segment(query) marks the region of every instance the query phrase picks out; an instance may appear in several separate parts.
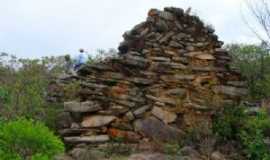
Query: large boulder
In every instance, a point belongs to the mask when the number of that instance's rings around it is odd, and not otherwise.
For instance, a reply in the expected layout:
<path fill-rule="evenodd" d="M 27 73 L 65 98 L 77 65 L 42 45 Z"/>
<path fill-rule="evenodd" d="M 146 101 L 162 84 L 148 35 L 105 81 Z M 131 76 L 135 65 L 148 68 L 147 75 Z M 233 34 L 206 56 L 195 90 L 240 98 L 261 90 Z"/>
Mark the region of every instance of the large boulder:
<path fill-rule="evenodd" d="M 168 142 L 180 140 L 183 135 L 183 132 L 180 130 L 163 123 L 163 122 L 154 117 L 149 117 L 147 118 L 134 121 L 135 131 L 142 133 L 144 136 L 149 137 L 156 140 L 166 141 Z"/>

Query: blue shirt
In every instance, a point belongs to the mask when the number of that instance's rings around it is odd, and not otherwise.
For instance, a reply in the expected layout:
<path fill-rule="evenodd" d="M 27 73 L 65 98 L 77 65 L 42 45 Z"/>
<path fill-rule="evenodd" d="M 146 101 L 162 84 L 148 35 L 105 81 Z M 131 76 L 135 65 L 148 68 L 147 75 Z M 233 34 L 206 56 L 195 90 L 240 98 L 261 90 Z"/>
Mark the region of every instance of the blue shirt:
<path fill-rule="evenodd" d="M 76 57 L 75 61 L 75 65 L 79 65 L 87 63 L 88 59 L 88 57 L 85 53 L 81 53 Z"/>

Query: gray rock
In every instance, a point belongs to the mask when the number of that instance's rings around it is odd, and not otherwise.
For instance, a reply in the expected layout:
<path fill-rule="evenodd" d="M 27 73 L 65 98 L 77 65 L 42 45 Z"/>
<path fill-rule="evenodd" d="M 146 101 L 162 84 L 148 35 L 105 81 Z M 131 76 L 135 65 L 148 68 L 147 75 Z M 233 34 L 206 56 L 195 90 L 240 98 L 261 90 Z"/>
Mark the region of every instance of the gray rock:
<path fill-rule="evenodd" d="M 153 80 L 144 78 L 136 77 L 132 77 L 134 78 L 130 78 L 129 81 L 133 82 L 133 83 L 145 85 L 149 85 L 153 83 Z"/>
<path fill-rule="evenodd" d="M 215 93 L 220 93 L 231 96 L 243 96 L 247 94 L 248 92 L 248 90 L 244 88 L 238 88 L 230 86 L 220 85 L 218 86 L 214 86 L 213 89 Z"/>
<path fill-rule="evenodd" d="M 102 109 L 99 104 L 96 103 L 91 101 L 79 102 L 73 101 L 69 101 L 71 102 L 64 102 L 64 107 L 65 111 L 72 112 L 84 113 L 87 112 L 94 112 L 98 111 Z"/>
<path fill-rule="evenodd" d="M 171 142 L 172 141 L 177 142 L 175 141 L 180 140 L 183 135 L 183 133 L 182 131 L 165 124 L 159 120 L 153 117 L 149 117 L 144 119 L 138 120 L 135 121 L 134 124 L 135 131 L 140 132 L 146 136 L 147 137 L 152 138 L 156 140 Z"/>
<path fill-rule="evenodd" d="M 102 152 L 92 148 L 91 149 L 85 148 L 74 148 L 74 149 L 70 151 L 70 155 L 76 160 L 100 160 L 105 158 L 105 154 Z"/>
<path fill-rule="evenodd" d="M 59 155 L 55 157 L 54 156 L 54 160 L 75 160 L 73 158 L 67 155 Z"/>
<path fill-rule="evenodd" d="M 197 151 L 193 148 L 189 146 L 186 146 L 182 148 L 181 149 L 180 151 L 181 155 L 186 156 L 194 157 L 198 157 L 201 155 L 197 152 L 199 151 Z"/>
<path fill-rule="evenodd" d="M 71 116 L 69 112 L 61 112 L 58 116 L 57 114 L 56 121 L 56 127 L 60 129 L 63 128 L 69 128 L 71 125 L 72 121 L 73 121 Z"/>
<path fill-rule="evenodd" d="M 243 87 L 247 86 L 247 83 L 243 81 L 228 81 L 227 84 L 230 85 L 237 87 Z"/>
<path fill-rule="evenodd" d="M 183 45 L 175 41 L 171 41 L 169 44 L 169 46 L 177 48 L 183 48 Z"/>
<path fill-rule="evenodd" d="M 174 32 L 170 32 L 168 33 L 158 41 L 161 43 L 163 43 L 169 40 L 175 33 Z"/>
<path fill-rule="evenodd" d="M 135 118 L 135 117 L 132 112 L 127 112 L 125 116 L 129 121 L 133 121 Z"/>
<path fill-rule="evenodd" d="M 100 143 L 109 141 L 110 139 L 108 135 L 96 135 L 98 136 L 92 135 L 94 136 L 88 136 L 72 137 L 64 137 L 64 141 L 68 143 L 74 144 L 85 143 Z"/>
<path fill-rule="evenodd" d="M 171 61 L 170 58 L 164 57 L 151 57 L 150 59 L 154 61 L 161 62 L 170 62 Z"/>
<path fill-rule="evenodd" d="M 159 153 L 141 153 L 137 154 L 134 154 L 129 157 L 128 160 L 167 160 L 167 156 L 163 154 Z"/>
<path fill-rule="evenodd" d="M 174 15 L 172 13 L 164 11 L 160 11 L 162 12 L 159 12 L 159 16 L 163 19 L 165 20 L 172 21 L 174 20 Z"/>
<path fill-rule="evenodd" d="M 144 105 L 146 106 L 143 106 L 135 110 L 133 113 L 135 116 L 135 117 L 139 117 L 143 115 L 146 111 L 150 109 L 150 106 L 148 105 Z"/>
<path fill-rule="evenodd" d="M 148 62 L 145 58 L 137 56 L 132 56 L 127 54 L 127 55 L 124 56 L 122 60 L 122 63 L 132 66 L 138 67 L 140 68 L 144 68 L 148 66 Z"/>
<path fill-rule="evenodd" d="M 168 95 L 173 95 L 182 97 L 183 96 L 186 94 L 186 89 L 180 88 L 174 88 L 176 89 L 171 89 L 166 91 L 165 93 Z"/>
<path fill-rule="evenodd" d="M 169 30 L 169 28 L 165 21 L 164 21 L 160 19 L 156 22 L 156 28 L 158 32 L 165 32 Z"/>
<path fill-rule="evenodd" d="M 216 151 L 212 153 L 211 156 L 211 160 L 226 160 L 225 156 L 221 153 L 218 151 Z"/>

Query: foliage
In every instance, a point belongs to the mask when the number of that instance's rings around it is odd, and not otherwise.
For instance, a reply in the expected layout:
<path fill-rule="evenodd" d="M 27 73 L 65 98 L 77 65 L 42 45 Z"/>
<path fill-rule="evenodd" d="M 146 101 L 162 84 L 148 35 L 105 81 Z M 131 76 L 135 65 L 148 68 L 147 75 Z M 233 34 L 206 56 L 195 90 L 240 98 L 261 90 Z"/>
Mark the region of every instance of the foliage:
<path fill-rule="evenodd" d="M 270 153 L 268 148 L 264 141 L 265 137 L 264 133 L 266 129 L 270 129 L 270 119 L 265 110 L 261 110 L 256 116 L 249 116 L 244 112 L 243 107 L 229 107 L 224 110 L 223 114 L 217 115 L 214 121 L 213 130 L 219 137 L 223 142 L 231 140 L 236 140 L 240 142 L 249 160 L 255 160 L 259 159 L 264 160 L 270 160 Z"/>
<path fill-rule="evenodd" d="M 18 59 L 14 56 L 6 54 L 0 54 L 0 107 L 0 118 L 8 120 L 15 119 L 18 117 L 25 117 L 43 121 L 50 125 L 54 123 L 53 117 L 48 117 L 48 115 L 55 115 L 59 109 L 57 108 L 52 109 L 53 106 L 46 101 L 47 91 L 48 86 L 50 81 L 56 77 L 63 72 L 65 66 L 65 62 L 62 57 L 45 57 L 41 59 Z"/>
<path fill-rule="evenodd" d="M 253 100 L 256 99 L 264 98 L 270 96 L 270 90 L 269 86 L 265 88 L 264 86 L 265 86 L 269 85 L 268 81 L 270 81 L 269 79 L 270 71 L 270 56 L 266 47 L 262 45 L 255 45 L 235 44 L 231 44 L 226 46 L 233 60 L 232 67 L 235 68 L 240 71 L 240 72 L 245 78 L 247 82 L 247 86 L 249 89 L 249 99 Z"/>
<path fill-rule="evenodd" d="M 249 158 L 253 160 L 254 159 L 270 160 L 270 153 L 267 145 L 265 144 L 264 139 L 265 139 L 264 132 L 266 129 L 270 128 L 270 119 L 266 112 L 267 111 L 261 110 L 255 117 L 251 117 L 246 120 L 245 124 L 241 130 L 240 131 L 239 136 L 242 143 Z"/>
<path fill-rule="evenodd" d="M 213 130 L 219 137 L 221 141 L 227 141 L 225 140 L 235 139 L 238 133 L 238 130 L 244 122 L 246 118 L 246 114 L 244 112 L 244 107 L 242 106 L 226 106 L 223 111 L 215 115 L 213 122 Z"/>
<path fill-rule="evenodd" d="M 174 155 L 179 154 L 179 152 L 182 146 L 178 143 L 165 143 L 163 146 L 163 152 L 169 155 Z"/>
<path fill-rule="evenodd" d="M 12 159 L 19 160 L 29 160 L 27 159 L 36 160 L 48 160 L 57 154 L 64 152 L 64 146 L 60 139 L 53 134 L 43 123 L 39 122 L 34 122 L 33 120 L 29 120 L 22 118 L 12 121 L 2 122 L 0 128 L 0 154 L 1 160 L 8 160 Z"/>

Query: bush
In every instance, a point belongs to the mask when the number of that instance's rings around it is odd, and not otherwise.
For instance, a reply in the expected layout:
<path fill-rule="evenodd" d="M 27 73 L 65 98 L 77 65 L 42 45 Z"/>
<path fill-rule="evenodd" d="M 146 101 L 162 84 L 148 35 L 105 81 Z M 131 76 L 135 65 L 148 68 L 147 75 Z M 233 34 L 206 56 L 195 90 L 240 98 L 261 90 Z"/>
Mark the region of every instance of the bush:
<path fill-rule="evenodd" d="M 264 139 L 265 139 L 264 132 L 266 129 L 270 128 L 270 119 L 266 111 L 262 110 L 256 115 L 256 116 L 248 118 L 245 123 L 245 125 L 241 129 L 239 135 L 242 144 L 248 157 L 253 160 L 254 159 L 270 160 L 270 153 L 267 145 L 265 144 Z"/>
<path fill-rule="evenodd" d="M 35 122 L 31 120 L 27 120 L 23 118 L 17 120 L 6 122 L 2 122 L 0 126 L 0 160 L 40 160 L 49 160 L 57 154 L 64 152 L 64 146 L 60 139 L 53 134 L 44 124 L 39 122 Z"/>
<path fill-rule="evenodd" d="M 244 107 L 242 106 L 228 106 L 224 108 L 223 112 L 219 113 L 214 117 L 213 130 L 218 136 L 221 141 L 231 140 L 232 139 L 236 139 L 237 134 L 239 129 L 245 120 L 246 119 L 246 115 L 244 112 Z"/>
<path fill-rule="evenodd" d="M 256 116 L 249 116 L 245 114 L 243 107 L 229 107 L 224 110 L 223 114 L 217 115 L 214 121 L 213 128 L 214 131 L 222 141 L 222 142 L 226 142 L 230 140 L 234 140 L 239 141 L 242 148 L 246 155 L 249 160 L 270 160 L 270 152 L 268 148 L 264 141 L 265 137 L 264 132 L 270 128 L 270 119 L 266 111 L 262 110 L 258 112 Z"/>

